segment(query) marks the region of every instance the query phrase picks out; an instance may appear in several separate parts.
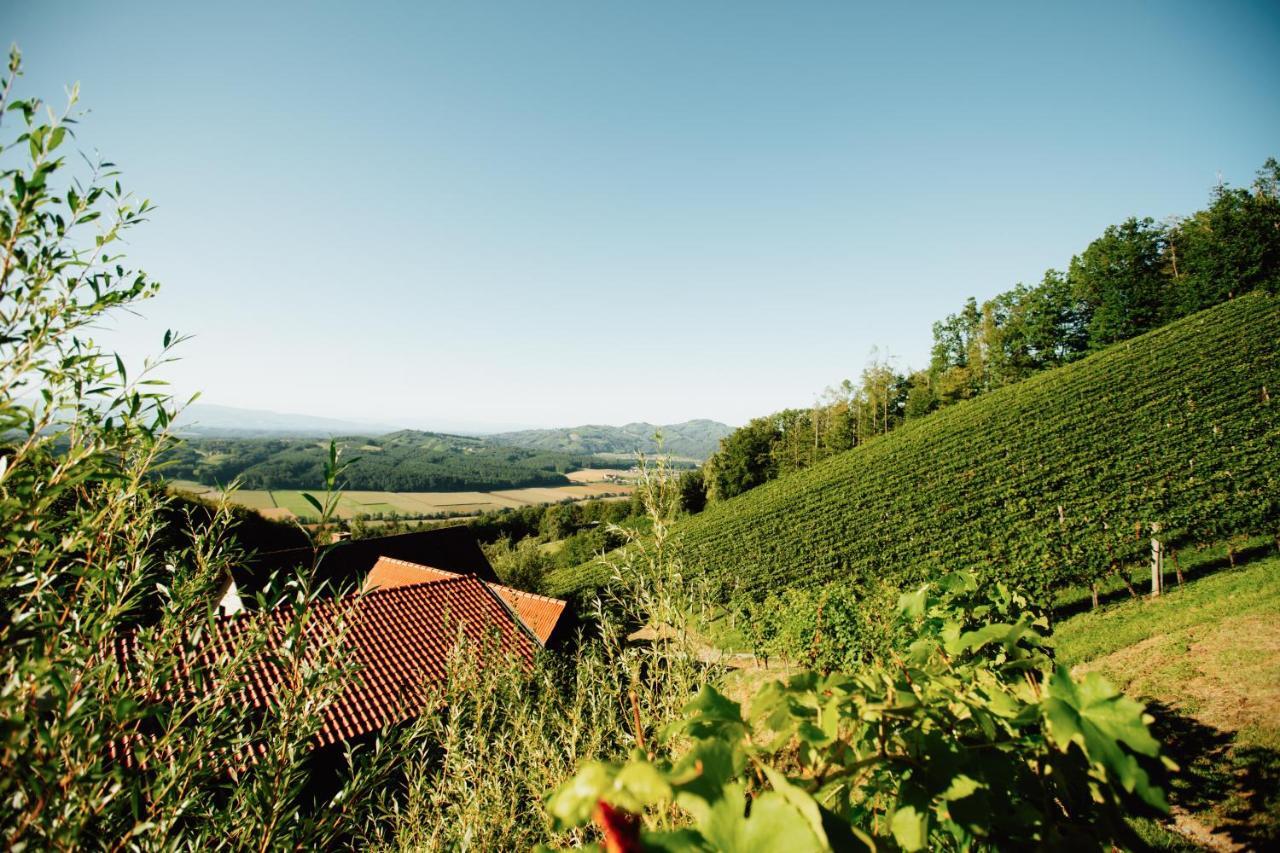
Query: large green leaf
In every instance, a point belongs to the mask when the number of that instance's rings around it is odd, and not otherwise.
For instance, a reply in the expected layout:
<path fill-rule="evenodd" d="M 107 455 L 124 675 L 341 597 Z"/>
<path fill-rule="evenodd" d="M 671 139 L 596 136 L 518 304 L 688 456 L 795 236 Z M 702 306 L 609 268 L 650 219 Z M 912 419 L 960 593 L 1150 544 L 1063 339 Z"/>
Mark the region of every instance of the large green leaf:
<path fill-rule="evenodd" d="M 811 818 L 817 814 L 815 803 L 812 815 L 802 809 L 794 796 L 776 791 L 766 791 L 750 801 L 750 812 L 746 815 L 747 803 L 743 786 L 737 782 L 725 787 L 724 795 L 710 810 L 701 824 L 703 836 L 714 849 L 736 853 L 826 853 L 829 849 L 822 831 L 820 817 L 816 832 Z"/>
<path fill-rule="evenodd" d="M 1128 792 L 1137 794 L 1150 805 L 1163 810 L 1168 808 L 1163 789 L 1153 785 L 1134 755 L 1123 748 L 1121 743 L 1140 755 L 1155 757 L 1159 754 L 1159 744 L 1150 734 L 1142 705 L 1122 694 L 1097 672 L 1087 673 L 1082 681 L 1076 682 L 1065 667 L 1060 666 L 1049 679 L 1042 707 L 1047 734 L 1054 744 L 1065 753 L 1073 743 L 1079 747 L 1091 762 L 1100 766 Z"/>
<path fill-rule="evenodd" d="M 904 805 L 896 809 L 891 821 L 891 830 L 894 838 L 905 851 L 914 851 L 923 849 L 928 842 L 928 830 L 929 816 L 927 812 L 922 811 L 911 805 Z"/>

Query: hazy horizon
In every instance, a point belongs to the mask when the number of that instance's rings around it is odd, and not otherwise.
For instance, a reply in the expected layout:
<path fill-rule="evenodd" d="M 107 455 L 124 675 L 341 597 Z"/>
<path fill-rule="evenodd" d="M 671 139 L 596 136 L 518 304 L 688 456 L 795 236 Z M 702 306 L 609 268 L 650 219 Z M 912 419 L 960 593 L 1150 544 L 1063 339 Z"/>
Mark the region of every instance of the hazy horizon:
<path fill-rule="evenodd" d="M 375 419 L 347 418 L 332 418 L 304 412 L 224 406 L 201 398 L 184 411 L 177 422 L 180 431 L 194 427 L 218 429 L 247 428 L 252 429 L 265 427 L 236 427 L 236 419 L 267 415 L 289 422 L 330 421 L 357 430 L 366 430 L 375 434 L 404 429 L 480 436 L 532 430 L 597 426 L 625 426 L 631 423 L 650 423 L 661 426 L 702 419 L 696 418 L 664 423 L 643 420 L 606 424 L 602 422 L 582 422 L 564 423 L 549 427 L 529 424 L 516 421 L 503 423 L 479 422 L 445 418 L 430 418 L 399 422 L 391 422 Z M 281 433 L 300 428 L 296 426 L 279 427 Z M 726 424 L 733 427 L 741 424 Z"/>
<path fill-rule="evenodd" d="M 135 361 L 156 348 L 166 327 L 196 334 L 167 374 L 178 393 L 221 405 L 374 422 L 558 426 L 713 419 L 730 424 L 811 400 L 826 386 L 857 376 L 873 346 L 907 366 L 924 366 L 933 320 L 1067 263 L 1107 226 L 1133 215 L 1162 219 L 1200 209 L 1218 178 L 1242 186 L 1280 145 L 1278 10 L 1266 3 L 1123 5 L 856 8 L 848 4 L 503 4 L 478 6 L 300 4 L 18 3 L 7 4 L 3 33 L 23 49 L 28 70 L 17 91 L 58 104 L 64 84 L 81 81 L 85 115 L 77 141 L 121 164 L 126 185 L 159 205 L 151 222 L 131 235 L 128 256 L 165 285 L 160 297 L 103 337 Z"/>

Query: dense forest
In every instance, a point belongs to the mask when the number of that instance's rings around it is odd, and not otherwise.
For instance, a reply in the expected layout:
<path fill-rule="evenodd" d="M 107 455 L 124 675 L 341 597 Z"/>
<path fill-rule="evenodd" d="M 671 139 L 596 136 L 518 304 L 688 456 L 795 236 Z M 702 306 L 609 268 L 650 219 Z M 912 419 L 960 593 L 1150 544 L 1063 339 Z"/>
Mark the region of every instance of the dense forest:
<path fill-rule="evenodd" d="M 404 430 L 377 437 L 349 436 L 337 440 L 352 463 L 343 472 L 342 488 L 375 491 L 459 491 L 563 485 L 570 481 L 563 475 L 590 462 L 566 453 L 537 451 L 501 445 L 478 438 Z M 161 471 L 166 478 L 221 486 L 238 478 L 243 489 L 313 489 L 322 485 L 329 442 L 298 438 L 189 438 L 167 451 Z"/>
<path fill-rule="evenodd" d="M 704 468 L 702 484 L 691 480 L 689 489 L 705 493 L 691 496 L 688 505 L 732 497 L 788 472 L 800 470 L 884 434 L 906 422 L 954 404 L 1021 381 L 1041 371 L 1063 365 L 1213 305 L 1258 289 L 1275 291 L 1280 284 L 1280 163 L 1271 157 L 1248 188 L 1219 185 L 1213 189 L 1207 207 L 1190 215 L 1162 222 L 1136 217 L 1108 227 L 1061 271 L 1050 269 L 1037 284 L 1020 284 L 984 302 L 969 298 L 959 311 L 933 324 L 931 362 L 923 370 L 899 370 L 890 359 L 873 357 L 858 379 L 827 389 L 812 408 L 786 410 L 755 419 L 726 438 Z"/>

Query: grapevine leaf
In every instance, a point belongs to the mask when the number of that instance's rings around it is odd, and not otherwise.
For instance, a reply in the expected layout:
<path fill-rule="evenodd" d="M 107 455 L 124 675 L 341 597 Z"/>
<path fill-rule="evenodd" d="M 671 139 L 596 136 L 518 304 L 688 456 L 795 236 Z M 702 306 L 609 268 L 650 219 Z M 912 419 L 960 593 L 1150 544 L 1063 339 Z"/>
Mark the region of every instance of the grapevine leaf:
<path fill-rule="evenodd" d="M 960 774 L 953 778 L 949 786 L 941 795 L 941 799 L 949 802 L 966 798 L 984 786 L 978 781 L 964 774 Z"/>
<path fill-rule="evenodd" d="M 761 764 L 761 768 L 767 777 L 775 792 L 800 813 L 809 824 L 810 828 L 816 837 L 825 841 L 825 832 L 823 828 L 821 815 L 817 804 L 810 795 L 790 783 L 783 774 L 766 764 Z"/>
<path fill-rule="evenodd" d="M 548 800 L 547 809 L 557 826 L 562 829 L 584 825 L 590 820 L 597 803 L 612 785 L 617 769 L 611 765 L 600 762 L 588 762 L 565 784 L 558 789 Z"/>
<path fill-rule="evenodd" d="M 816 853 L 829 850 L 820 822 L 816 832 L 810 817 L 800 810 L 794 799 L 778 791 L 767 791 L 752 800 L 749 814 L 744 817 L 746 806 L 745 790 L 741 784 L 734 783 L 725 787 L 725 795 L 711 808 L 703 827 L 703 836 L 711 846 L 721 850 L 766 853 L 770 851 L 785 851 L 791 853 Z"/>
<path fill-rule="evenodd" d="M 1159 752 L 1159 743 L 1151 736 L 1144 718 L 1143 706 L 1117 690 L 1097 672 L 1090 672 L 1079 682 L 1074 681 L 1065 667 L 1059 666 L 1047 683 L 1047 695 L 1042 705 L 1047 735 L 1063 753 L 1073 744 L 1077 745 L 1091 762 L 1104 768 L 1127 792 L 1135 793 L 1152 806 L 1166 811 L 1168 807 L 1162 789 L 1151 784 L 1147 773 L 1140 767 L 1136 758 L 1121 747 L 1122 743 L 1141 755 L 1155 757 Z"/>
<path fill-rule="evenodd" d="M 928 835 L 928 813 L 917 810 L 915 806 L 909 805 L 903 805 L 896 810 L 891 821 L 891 830 L 895 839 L 904 850 L 910 851 L 921 850 L 926 846 Z"/>

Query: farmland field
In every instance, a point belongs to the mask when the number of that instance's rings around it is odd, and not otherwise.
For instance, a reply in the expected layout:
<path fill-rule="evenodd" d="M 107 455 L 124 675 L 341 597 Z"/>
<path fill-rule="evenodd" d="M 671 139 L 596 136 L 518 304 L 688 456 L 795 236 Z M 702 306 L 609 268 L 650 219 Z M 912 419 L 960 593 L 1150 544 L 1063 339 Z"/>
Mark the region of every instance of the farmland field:
<path fill-rule="evenodd" d="M 565 475 L 575 484 L 582 484 L 604 482 L 608 481 L 611 477 L 626 481 L 634 478 L 635 474 L 628 470 L 619 468 L 587 468 L 570 472 Z"/>
<path fill-rule="evenodd" d="M 592 455 L 595 459 L 632 465 L 637 463 L 637 455 L 633 452 L 629 453 L 609 452 L 597 452 Z M 701 460 L 692 457 L 667 454 L 661 454 L 667 462 L 682 465 L 695 466 L 701 464 Z M 654 459 L 658 455 L 652 454 L 649 458 Z"/>
<path fill-rule="evenodd" d="M 352 518 L 358 515 L 394 515 L 412 517 L 463 515 L 536 504 L 627 495 L 631 490 L 631 486 L 606 482 L 586 482 L 578 484 L 556 487 L 539 487 L 491 492 L 466 491 L 452 492 L 417 492 L 349 491 L 342 493 L 337 512 L 340 518 Z M 278 520 L 317 515 L 303 496 L 304 490 L 242 490 L 229 493 L 232 502 L 258 511 L 266 517 Z M 173 489 L 208 499 L 217 499 L 221 492 L 215 488 L 189 481 L 171 482 Z"/>

